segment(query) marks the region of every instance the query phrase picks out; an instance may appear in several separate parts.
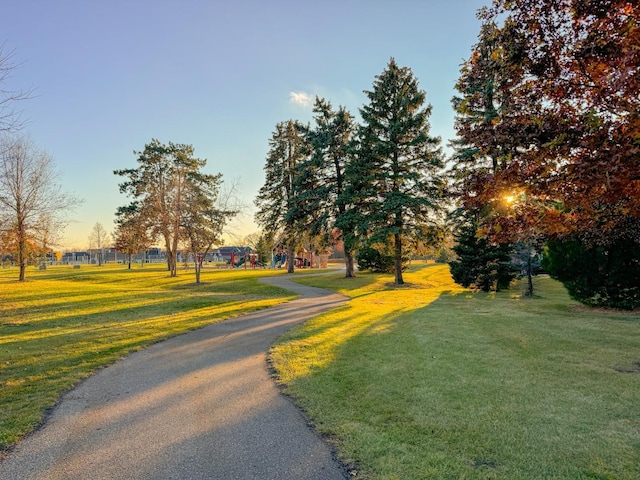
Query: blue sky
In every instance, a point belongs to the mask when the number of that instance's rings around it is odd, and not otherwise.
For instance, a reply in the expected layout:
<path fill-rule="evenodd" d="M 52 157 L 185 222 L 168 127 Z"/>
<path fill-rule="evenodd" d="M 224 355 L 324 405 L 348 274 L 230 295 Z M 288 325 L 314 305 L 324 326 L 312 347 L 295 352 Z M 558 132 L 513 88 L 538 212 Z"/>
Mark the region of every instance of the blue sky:
<path fill-rule="evenodd" d="M 50 153 L 62 175 L 63 187 L 85 201 L 74 213 L 65 233 L 62 248 L 87 248 L 89 232 L 97 221 L 111 232 L 115 209 L 128 201 L 119 191 L 114 169 L 136 167 L 136 155 L 152 138 L 193 145 L 197 157 L 208 159 L 207 171 L 222 173 L 227 181 L 237 180 L 249 211 L 232 223 L 228 242 L 259 229 L 253 222 L 253 199 L 264 181 L 263 166 L 274 124 L 292 118 L 307 122 L 312 118 L 310 105 L 304 101 L 321 95 L 335 106 L 345 105 L 356 117 L 377 74 L 381 73 L 392 56 L 399 65 L 411 67 L 432 106 L 431 133 L 442 137 L 444 146 L 454 135 L 451 101 L 461 62 L 467 58 L 480 30 L 475 11 L 490 0 L 327 0 L 323 1 L 111 0 L 22 0 L 4 2 L 0 19 L 0 41 L 20 65 L 3 88 L 35 89 L 34 97 L 18 105 L 28 123 L 24 129 L 36 145 Z"/>

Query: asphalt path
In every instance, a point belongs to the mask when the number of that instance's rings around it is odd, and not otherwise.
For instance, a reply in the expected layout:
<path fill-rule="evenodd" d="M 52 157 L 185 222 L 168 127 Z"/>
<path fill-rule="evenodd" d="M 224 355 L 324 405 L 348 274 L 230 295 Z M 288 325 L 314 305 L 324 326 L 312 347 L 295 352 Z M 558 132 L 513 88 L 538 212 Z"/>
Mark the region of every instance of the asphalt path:
<path fill-rule="evenodd" d="M 294 283 L 284 277 L 271 277 L 263 281 L 299 293 L 301 297 L 285 304 L 212 325 L 165 341 L 133 354 L 102 370 L 65 395 L 41 428 L 18 444 L 0 463 L 0 480 L 36 479 L 40 480 L 85 479 L 89 480 L 178 479 L 276 479 L 335 480 L 348 478 L 345 467 L 338 462 L 328 444 L 316 434 L 289 398 L 281 394 L 270 375 L 267 363 L 267 351 L 276 338 L 290 328 L 344 302 L 346 298 L 334 293 Z"/>

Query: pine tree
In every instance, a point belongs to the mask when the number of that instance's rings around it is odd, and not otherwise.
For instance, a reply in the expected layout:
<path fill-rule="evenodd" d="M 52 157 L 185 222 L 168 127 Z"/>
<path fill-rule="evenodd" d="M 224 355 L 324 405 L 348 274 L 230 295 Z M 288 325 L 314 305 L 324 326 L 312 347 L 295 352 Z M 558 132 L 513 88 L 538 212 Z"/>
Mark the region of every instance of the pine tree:
<path fill-rule="evenodd" d="M 370 100 L 360 111 L 363 121 L 358 130 L 357 146 L 354 157 L 347 170 L 349 187 L 342 199 L 355 206 L 345 216 L 342 223 L 351 225 L 362 244 L 393 243 L 395 284 L 403 284 L 403 255 L 408 247 L 402 239 L 416 238 L 421 228 L 430 221 L 430 216 L 440 208 L 443 181 L 440 172 L 442 161 L 439 138 L 429 136 L 431 105 L 425 105 L 426 94 L 419 89 L 418 82 L 409 68 L 398 66 L 392 58 L 384 71 L 375 78 L 372 91 L 364 91 Z"/>
<path fill-rule="evenodd" d="M 189 177 L 189 182 L 185 187 L 185 209 L 182 216 L 181 227 L 186 244 L 194 259 L 195 283 L 200 285 L 201 271 L 203 260 L 215 244 L 221 243 L 223 229 L 228 221 L 239 212 L 225 208 L 220 208 L 216 204 L 219 198 L 222 175 L 196 174 Z"/>
<path fill-rule="evenodd" d="M 344 215 L 351 206 L 340 200 L 346 188 L 345 177 L 345 170 L 350 158 L 349 148 L 355 128 L 353 117 L 344 107 L 340 107 L 337 111 L 333 110 L 331 104 L 324 99 L 316 98 L 314 109 L 315 127 L 308 132 L 308 142 L 311 149 L 309 157 L 300 165 L 296 188 L 297 194 L 292 210 L 289 214 L 290 218 L 300 220 L 307 226 L 310 236 L 316 239 L 320 245 L 332 245 L 350 235 L 347 224 L 341 229 L 336 227 L 336 220 L 339 216 Z M 348 241 L 344 243 L 346 278 L 355 277 L 353 252 Z"/>
<path fill-rule="evenodd" d="M 510 243 L 521 240 L 525 242 L 523 225 L 515 222 L 495 228 L 492 222 L 498 217 L 497 212 L 505 207 L 503 197 L 517 191 L 521 193 L 526 190 L 522 184 L 500 182 L 499 177 L 517 155 L 518 149 L 509 131 L 504 129 L 503 118 L 513 114 L 514 108 L 509 90 L 513 77 L 505 64 L 501 32 L 494 22 L 484 22 L 481 28 L 478 41 L 469 60 L 463 64 L 456 88 L 459 93 L 451 100 L 456 113 L 455 126 L 458 136 L 451 144 L 454 148 L 452 159 L 453 168 L 450 172 L 452 191 L 464 213 L 460 218 L 455 250 L 458 259 L 449 263 L 454 281 L 466 287 L 471 286 L 486 291 L 507 288 L 514 276 L 506 267 L 510 259 Z M 494 195 L 482 195 L 490 188 Z M 515 213 L 515 205 L 510 205 L 511 213 Z M 515 215 L 510 215 L 510 219 L 516 219 Z M 532 233 L 530 227 L 525 233 Z"/>
<path fill-rule="evenodd" d="M 210 189 L 206 195 L 215 197 L 221 176 L 205 174 L 202 170 L 206 164 L 206 160 L 194 157 L 194 150 L 192 145 L 170 143 L 166 146 L 154 138 L 138 155 L 138 168 L 117 170 L 113 173 L 128 179 L 119 185 L 121 192 L 127 194 L 132 200 L 131 204 L 125 208 L 137 213 L 139 219 L 144 219 L 152 238 L 161 237 L 164 241 L 167 254 L 167 267 L 172 277 L 177 276 L 177 254 L 180 243 L 185 237 L 185 226 L 186 216 L 193 206 L 187 196 L 196 189 L 204 193 L 204 189 Z"/>
<path fill-rule="evenodd" d="M 497 291 L 508 288 L 516 273 L 510 265 L 512 247 L 507 244 L 491 243 L 487 237 L 478 234 L 479 222 L 479 215 L 466 212 L 455 235 L 456 243 L 453 249 L 457 256 L 456 260 L 449 262 L 450 269 L 454 281 L 464 287 L 472 287 L 484 291 Z"/>
<path fill-rule="evenodd" d="M 278 123 L 269 142 L 270 147 L 264 168 L 265 174 L 265 183 L 260 189 L 255 201 L 258 210 L 255 216 L 257 223 L 269 234 L 281 236 L 286 244 L 288 260 L 288 273 L 294 273 L 294 264 L 293 260 L 299 235 L 297 217 L 289 214 L 295 208 L 296 192 L 296 178 L 299 173 L 300 164 L 304 161 L 308 153 L 308 146 L 306 140 L 306 133 L 308 129 L 298 121 L 291 120 Z"/>

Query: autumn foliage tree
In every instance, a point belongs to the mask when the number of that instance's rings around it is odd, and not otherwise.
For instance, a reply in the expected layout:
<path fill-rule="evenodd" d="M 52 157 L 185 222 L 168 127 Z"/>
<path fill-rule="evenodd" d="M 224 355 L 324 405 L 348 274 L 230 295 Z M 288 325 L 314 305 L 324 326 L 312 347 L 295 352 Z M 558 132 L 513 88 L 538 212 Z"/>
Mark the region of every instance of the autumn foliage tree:
<path fill-rule="evenodd" d="M 458 132 L 470 143 L 481 149 L 488 144 L 511 145 L 498 172 L 476 182 L 478 198 L 486 202 L 494 201 L 510 188 L 547 203 L 541 227 L 551 235 L 577 233 L 593 242 L 605 243 L 615 237 L 633 234 L 640 215 L 640 6 L 635 2 L 616 0 L 596 0 L 588 2 L 573 0 L 495 0 L 493 8 L 480 11 L 485 27 L 500 24 L 491 38 L 490 53 L 491 66 L 498 74 L 497 89 L 508 103 L 503 104 L 501 115 L 491 120 L 489 136 L 486 128 L 473 128 Z M 489 42 L 482 36 L 472 56 L 463 68 L 472 76 L 478 77 L 485 68 L 479 61 Z"/>
<path fill-rule="evenodd" d="M 486 234 L 519 240 L 530 231 L 552 238 L 573 237 L 588 245 L 610 246 L 618 240 L 640 241 L 640 7 L 637 2 L 618 0 L 494 0 L 492 8 L 481 10 L 483 29 L 471 57 L 463 66 L 459 87 L 473 84 L 486 87 L 470 97 L 479 100 L 488 91 L 492 93 L 491 104 L 498 105 L 497 114 L 458 125 L 458 134 L 474 153 L 476 162 L 492 162 L 493 170 L 473 168 L 461 194 L 466 207 L 488 205 L 497 207 L 483 227 Z M 498 209 L 499 205 L 507 195 L 515 195 L 525 200 L 520 209 Z M 476 110 L 472 102 L 462 102 L 456 108 L 470 114 Z"/>
<path fill-rule="evenodd" d="M 501 194 L 497 178 L 518 153 L 518 144 L 502 120 L 512 114 L 514 107 L 510 90 L 514 77 L 502 60 L 501 43 L 501 32 L 495 22 L 488 21 L 482 25 L 478 42 L 471 57 L 463 66 L 456 87 L 458 93 L 451 101 L 456 112 L 455 127 L 459 137 L 451 142 L 454 151 L 450 173 L 450 190 L 463 206 L 463 210 L 455 212 L 452 218 L 456 226 L 456 244 L 454 248 L 457 258 L 449 262 L 453 279 L 458 283 L 466 287 L 470 286 L 487 291 L 508 288 L 513 274 L 508 264 L 515 231 L 508 229 L 509 235 L 489 235 L 487 231 L 496 215 L 504 205 L 503 198 L 506 194 L 513 195 L 513 185 L 505 185 Z M 490 195 L 482 194 L 491 191 Z"/>

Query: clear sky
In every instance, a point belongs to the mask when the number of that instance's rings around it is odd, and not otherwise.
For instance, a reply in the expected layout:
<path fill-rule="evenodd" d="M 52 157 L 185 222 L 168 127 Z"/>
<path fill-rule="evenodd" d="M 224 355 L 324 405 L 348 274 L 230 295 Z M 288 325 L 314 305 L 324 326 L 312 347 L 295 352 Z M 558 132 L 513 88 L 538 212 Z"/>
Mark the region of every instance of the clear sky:
<path fill-rule="evenodd" d="M 20 65 L 4 88 L 36 90 L 32 98 L 18 105 L 28 123 L 24 130 L 36 145 L 50 153 L 61 173 L 64 189 L 85 200 L 74 212 L 65 233 L 63 248 L 86 249 L 90 231 L 97 221 L 111 232 L 116 208 L 128 201 L 117 189 L 121 178 L 112 175 L 114 169 L 136 167 L 136 155 L 152 139 L 194 145 L 196 157 L 208 159 L 207 171 L 222 174 L 227 181 L 238 180 L 249 212 L 234 222 L 229 232 L 239 236 L 259 230 L 253 222 L 253 200 L 264 180 L 263 168 L 269 140 L 277 122 L 293 119 L 311 121 L 311 102 L 316 94 L 329 100 L 335 106 L 344 105 L 359 119 L 358 109 L 367 101 L 363 91 L 371 89 L 375 76 L 383 71 L 391 57 L 414 72 L 433 107 L 431 133 L 442 137 L 443 146 L 454 136 L 451 101 L 461 62 L 467 58 L 480 30 L 475 11 L 490 0 L 226 0 L 4 0 L 0 16 L 0 41 Z"/>

